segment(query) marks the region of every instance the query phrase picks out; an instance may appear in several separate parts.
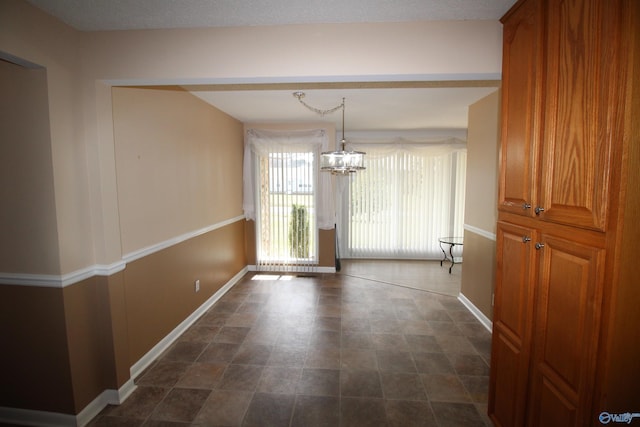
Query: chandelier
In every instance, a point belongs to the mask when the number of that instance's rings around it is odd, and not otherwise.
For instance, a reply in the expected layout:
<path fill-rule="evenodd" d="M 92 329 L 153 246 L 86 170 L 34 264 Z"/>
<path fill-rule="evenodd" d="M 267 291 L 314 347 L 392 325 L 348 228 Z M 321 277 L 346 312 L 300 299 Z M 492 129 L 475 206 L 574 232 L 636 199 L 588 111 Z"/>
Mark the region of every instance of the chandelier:
<path fill-rule="evenodd" d="M 340 142 L 341 146 L 341 151 L 322 152 L 320 158 L 320 170 L 330 172 L 335 175 L 347 175 L 356 171 L 365 169 L 364 162 L 364 156 L 366 153 L 358 151 L 346 151 L 345 126 L 345 98 L 343 98 L 341 104 L 333 108 L 326 110 L 317 109 L 309 105 L 302 100 L 305 96 L 304 92 L 297 91 L 292 94 L 296 97 L 301 104 L 310 110 L 322 116 L 332 113 L 342 108 L 342 138 Z"/>

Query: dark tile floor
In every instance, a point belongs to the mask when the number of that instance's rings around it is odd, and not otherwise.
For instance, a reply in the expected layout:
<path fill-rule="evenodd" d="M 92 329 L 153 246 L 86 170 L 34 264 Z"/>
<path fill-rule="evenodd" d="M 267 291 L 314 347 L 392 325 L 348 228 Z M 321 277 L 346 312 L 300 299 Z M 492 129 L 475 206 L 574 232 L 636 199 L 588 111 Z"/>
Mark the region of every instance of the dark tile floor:
<path fill-rule="evenodd" d="M 478 426 L 491 425 L 486 416 L 490 347 L 490 334 L 454 297 L 371 281 L 356 277 L 329 274 L 280 280 L 254 280 L 251 272 L 227 293 L 136 380 L 137 389 L 122 405 L 106 407 L 90 426 L 332 426 Z"/>

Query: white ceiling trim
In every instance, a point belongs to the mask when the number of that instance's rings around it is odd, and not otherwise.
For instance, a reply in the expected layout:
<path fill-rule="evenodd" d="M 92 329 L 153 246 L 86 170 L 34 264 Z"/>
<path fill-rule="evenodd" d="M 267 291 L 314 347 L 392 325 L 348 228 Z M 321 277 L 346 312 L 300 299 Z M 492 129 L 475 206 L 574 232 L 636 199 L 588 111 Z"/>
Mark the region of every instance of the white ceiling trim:
<path fill-rule="evenodd" d="M 294 76 L 239 78 L 205 78 L 189 79 L 181 78 L 159 79 L 112 79 L 104 80 L 104 83 L 114 86 L 169 85 L 187 86 L 196 85 L 245 85 L 268 84 L 297 84 L 332 83 L 365 83 L 388 82 L 392 83 L 411 82 L 429 82 L 492 81 L 499 82 L 501 78 L 501 73 L 470 73 L 468 74 L 440 74 L 418 75 L 361 75 L 339 76 Z"/>

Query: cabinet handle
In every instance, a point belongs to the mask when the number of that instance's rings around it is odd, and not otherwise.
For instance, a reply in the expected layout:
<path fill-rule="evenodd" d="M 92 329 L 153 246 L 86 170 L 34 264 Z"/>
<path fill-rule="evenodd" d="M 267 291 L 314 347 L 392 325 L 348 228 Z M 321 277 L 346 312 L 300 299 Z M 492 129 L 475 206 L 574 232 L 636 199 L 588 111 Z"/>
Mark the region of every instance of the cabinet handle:
<path fill-rule="evenodd" d="M 543 207 L 537 206 L 534 210 L 535 214 L 538 215 L 545 210 Z"/>
<path fill-rule="evenodd" d="M 545 245 L 539 242 L 536 242 L 535 247 L 536 250 L 540 250 L 540 249 L 544 248 Z"/>
<path fill-rule="evenodd" d="M 531 237 L 525 236 L 522 237 L 522 242 L 525 243 L 526 243 L 532 240 Z"/>
<path fill-rule="evenodd" d="M 531 208 L 531 204 L 527 203 L 524 203 L 522 206 L 522 207 L 524 210 L 529 209 Z"/>

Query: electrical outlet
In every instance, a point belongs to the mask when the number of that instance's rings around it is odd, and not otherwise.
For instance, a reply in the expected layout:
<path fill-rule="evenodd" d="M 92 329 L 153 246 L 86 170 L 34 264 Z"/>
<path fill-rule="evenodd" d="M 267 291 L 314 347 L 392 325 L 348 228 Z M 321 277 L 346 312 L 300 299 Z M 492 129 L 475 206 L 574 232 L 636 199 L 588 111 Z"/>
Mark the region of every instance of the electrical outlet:
<path fill-rule="evenodd" d="M 200 289 L 200 280 L 196 280 L 195 283 L 195 292 L 198 292 Z"/>

